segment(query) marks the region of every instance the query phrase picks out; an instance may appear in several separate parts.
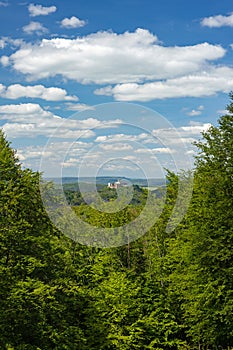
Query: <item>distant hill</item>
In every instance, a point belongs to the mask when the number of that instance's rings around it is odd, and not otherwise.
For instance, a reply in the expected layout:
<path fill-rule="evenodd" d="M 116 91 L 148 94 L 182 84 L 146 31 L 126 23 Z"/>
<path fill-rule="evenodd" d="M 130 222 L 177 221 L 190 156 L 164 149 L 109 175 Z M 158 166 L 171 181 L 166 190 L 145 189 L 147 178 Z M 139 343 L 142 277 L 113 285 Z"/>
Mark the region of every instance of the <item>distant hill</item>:
<path fill-rule="evenodd" d="M 160 197 L 164 195 L 164 190 L 166 186 L 164 179 L 155 178 L 153 179 L 141 179 L 122 177 L 109 177 L 98 177 L 97 178 L 91 177 L 62 177 L 62 186 L 67 200 L 69 204 L 76 206 L 83 204 L 87 201 L 89 204 L 96 201 L 96 189 L 104 201 L 111 201 L 117 199 L 117 190 L 108 188 L 108 183 L 114 183 L 118 180 L 128 183 L 133 186 L 133 197 L 130 204 L 137 205 L 145 204 L 146 199 L 148 191 L 155 193 L 156 197 Z M 46 181 L 52 181 L 55 185 L 61 182 L 61 178 L 47 178 Z M 86 193 L 85 197 L 85 202 L 84 200 L 81 193 L 85 193 Z"/>
<path fill-rule="evenodd" d="M 106 187 L 109 182 L 113 183 L 117 181 L 118 179 L 123 180 L 130 181 L 133 185 L 137 185 L 141 187 L 159 187 L 165 185 L 165 180 L 161 178 L 155 178 L 145 179 L 139 178 L 115 177 L 102 176 L 100 177 L 69 177 L 63 177 L 62 180 L 62 185 L 69 184 L 82 183 L 91 184 L 95 183 L 101 185 L 106 185 Z M 45 179 L 56 183 L 60 183 L 60 178 L 54 177 L 52 178 L 47 178 Z"/>

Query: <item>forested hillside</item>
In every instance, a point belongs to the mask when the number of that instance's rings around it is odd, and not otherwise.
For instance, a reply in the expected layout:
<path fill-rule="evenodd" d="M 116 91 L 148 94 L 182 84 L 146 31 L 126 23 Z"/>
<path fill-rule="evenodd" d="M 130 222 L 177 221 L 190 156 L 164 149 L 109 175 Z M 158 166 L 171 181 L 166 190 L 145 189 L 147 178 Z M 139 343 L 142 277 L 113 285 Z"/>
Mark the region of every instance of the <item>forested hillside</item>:
<path fill-rule="evenodd" d="M 84 184 L 85 188 L 85 200 L 83 199 L 82 194 L 79 188 L 78 183 L 72 183 L 74 184 L 63 185 L 64 192 L 67 202 L 72 206 L 79 206 L 82 204 L 94 204 L 97 199 L 96 194 L 100 196 L 101 199 L 105 202 L 115 201 L 118 197 L 117 190 L 115 189 L 108 188 L 106 184 L 104 185 L 97 185 L 97 193 L 93 191 L 92 185 L 89 191 L 88 184 Z M 129 204 L 136 205 L 145 205 L 147 198 L 148 193 L 146 188 L 139 187 L 138 185 L 132 185 L 132 199 L 130 200 Z M 158 193 L 162 192 L 158 187 Z M 131 186 L 129 186 L 130 191 L 131 190 Z M 122 189 L 124 192 L 124 187 Z M 127 190 L 126 186 L 125 190 Z"/>
<path fill-rule="evenodd" d="M 4 134 L 0 133 L 0 349 L 30 350 L 65 349 L 78 350 L 189 349 L 233 349 L 233 253 L 233 101 L 228 108 L 228 114 L 220 118 L 218 127 L 211 127 L 203 136 L 203 140 L 197 144 L 198 152 L 194 172 L 194 185 L 192 201 L 182 222 L 171 233 L 167 233 L 166 227 L 176 200 L 179 175 L 169 172 L 165 206 L 159 220 L 143 237 L 125 246 L 104 249 L 84 246 L 68 238 L 56 229 L 47 216 L 40 197 L 39 184 L 39 174 L 22 169 Z M 144 190 L 118 217 L 111 216 L 110 222 L 106 213 L 101 217 L 101 225 L 121 225 L 137 216 L 143 206 L 146 193 Z M 100 218 L 90 214 L 90 208 L 73 197 L 70 199 L 76 213 L 96 225 L 100 224 Z"/>

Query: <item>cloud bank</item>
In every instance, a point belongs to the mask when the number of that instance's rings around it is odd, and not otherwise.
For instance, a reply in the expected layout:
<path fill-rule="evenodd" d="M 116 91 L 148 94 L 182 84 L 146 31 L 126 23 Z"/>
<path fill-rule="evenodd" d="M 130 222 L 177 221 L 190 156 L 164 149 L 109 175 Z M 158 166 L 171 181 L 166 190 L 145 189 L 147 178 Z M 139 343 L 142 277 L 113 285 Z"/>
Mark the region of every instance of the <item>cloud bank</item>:
<path fill-rule="evenodd" d="M 197 97 L 210 96 L 220 92 L 229 93 L 233 88 L 233 69 L 226 67 L 211 67 L 206 71 L 201 71 L 194 74 L 191 74 L 172 79 L 167 79 L 167 80 L 141 84 L 133 83 L 123 84 L 119 84 L 113 87 L 109 86 L 95 90 L 95 94 L 100 95 L 114 96 L 115 100 L 120 101 L 148 101 L 156 99 L 191 97 Z"/>
<path fill-rule="evenodd" d="M 198 71 L 210 61 L 218 59 L 224 56 L 225 51 L 221 46 L 204 43 L 191 46 L 175 47 L 165 47 L 159 44 L 157 37 L 144 29 L 137 29 L 134 33 L 127 32 L 120 34 L 109 32 L 100 32 L 83 37 L 79 37 L 75 39 L 66 39 L 62 38 L 44 39 L 39 43 L 25 45 L 9 57 L 9 60 L 15 70 L 27 75 L 31 80 L 52 77 L 60 74 L 65 78 L 72 79 L 84 84 L 91 83 L 99 84 L 118 83 L 141 82 L 145 80 L 174 78 L 181 75 L 193 73 Z"/>
<path fill-rule="evenodd" d="M 233 69 L 226 66 L 215 65 L 214 62 L 224 56 L 226 52 L 224 48 L 219 45 L 210 44 L 206 42 L 190 46 L 173 46 L 169 47 L 162 45 L 157 36 L 144 29 L 139 28 L 133 32 L 126 32 L 122 34 L 118 34 L 111 32 L 100 32 L 73 39 L 60 38 L 44 39 L 34 44 L 28 43 L 22 43 L 19 49 L 10 56 L 1 56 L 0 61 L 4 66 L 10 66 L 18 72 L 25 74 L 29 81 L 51 78 L 57 76 L 76 81 L 82 84 L 94 84 L 103 86 L 95 90 L 95 94 L 100 95 L 113 96 L 116 101 L 148 101 L 156 99 L 171 98 L 210 96 L 219 92 L 230 92 L 233 88 Z M 29 33 L 40 32 L 40 26 L 27 29 Z M 67 23 L 73 24 L 72 16 Z"/>

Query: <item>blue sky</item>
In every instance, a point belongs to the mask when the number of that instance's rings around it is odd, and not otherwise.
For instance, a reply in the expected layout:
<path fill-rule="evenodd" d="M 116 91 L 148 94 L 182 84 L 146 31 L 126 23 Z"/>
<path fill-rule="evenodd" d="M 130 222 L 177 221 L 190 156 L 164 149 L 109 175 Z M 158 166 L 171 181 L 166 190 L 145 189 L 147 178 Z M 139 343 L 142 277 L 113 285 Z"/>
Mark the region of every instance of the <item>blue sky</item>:
<path fill-rule="evenodd" d="M 89 0 L 71 1 L 18 2 L 1 0 L 0 6 L 0 125 L 15 148 L 23 165 L 43 172 L 47 176 L 108 175 L 138 177 L 161 177 L 164 173 L 163 168 L 175 170 L 191 168 L 192 158 L 196 151 L 191 142 L 201 137 L 200 132 L 215 124 L 229 102 L 228 94 L 233 88 L 233 74 L 232 59 L 233 5 L 228 1 L 203 1 L 189 2 L 181 0 L 145 1 L 134 0 L 93 2 Z"/>

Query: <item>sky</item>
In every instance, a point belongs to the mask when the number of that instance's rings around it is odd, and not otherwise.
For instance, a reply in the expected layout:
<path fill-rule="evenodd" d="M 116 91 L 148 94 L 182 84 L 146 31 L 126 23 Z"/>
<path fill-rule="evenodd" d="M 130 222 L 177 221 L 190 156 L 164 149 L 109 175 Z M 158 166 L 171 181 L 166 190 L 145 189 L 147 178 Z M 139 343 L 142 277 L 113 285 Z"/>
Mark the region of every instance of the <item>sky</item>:
<path fill-rule="evenodd" d="M 55 1 L 23 2 L 0 0 L 0 125 L 18 156 L 22 165 L 42 172 L 45 177 L 72 176 L 163 177 L 166 168 L 176 171 L 192 168 L 197 149 L 193 142 L 202 138 L 201 132 L 216 124 L 229 102 L 229 94 L 233 89 L 233 3 L 228 0 L 206 0 L 191 2 L 180 0 L 167 0 L 159 1 L 149 0 Z"/>

